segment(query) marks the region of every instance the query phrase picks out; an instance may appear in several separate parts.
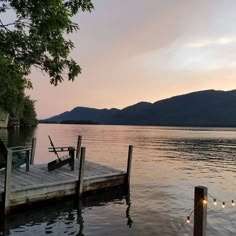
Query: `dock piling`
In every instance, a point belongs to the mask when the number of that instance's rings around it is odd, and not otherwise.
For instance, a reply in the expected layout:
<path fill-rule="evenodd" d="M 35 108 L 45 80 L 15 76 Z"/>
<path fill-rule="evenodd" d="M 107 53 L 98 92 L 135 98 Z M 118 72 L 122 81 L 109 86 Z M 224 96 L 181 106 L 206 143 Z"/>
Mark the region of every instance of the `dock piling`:
<path fill-rule="evenodd" d="M 194 232 L 193 236 L 206 236 L 207 217 L 207 188 L 202 186 L 198 186 L 196 187 L 195 187 L 194 206 Z"/>
<path fill-rule="evenodd" d="M 131 145 L 129 145 L 128 154 L 127 168 L 127 172 L 126 173 L 127 176 L 126 179 L 127 177 L 126 182 L 127 186 L 131 185 L 130 184 L 131 167 L 132 159 L 133 150 L 133 146 Z"/>
<path fill-rule="evenodd" d="M 82 140 L 82 136 L 79 135 L 78 137 L 77 144 L 76 155 L 76 159 L 79 159 L 80 155 L 81 147 Z"/>
<path fill-rule="evenodd" d="M 67 149 L 69 149 L 70 163 L 71 171 L 74 171 L 74 165 L 75 157 L 74 159 L 75 155 L 75 151 L 74 147 L 70 147 Z"/>
<path fill-rule="evenodd" d="M 32 141 L 31 148 L 30 163 L 31 165 L 34 164 L 35 151 L 36 147 L 36 138 L 33 138 Z"/>
<path fill-rule="evenodd" d="M 26 150 L 25 155 L 26 153 L 26 161 L 25 159 L 26 163 L 26 171 L 27 173 L 30 169 L 30 150 Z"/>
<path fill-rule="evenodd" d="M 12 150 L 8 149 L 7 159 L 5 172 L 5 176 L 4 193 L 4 214 L 7 215 L 9 214 L 10 208 L 10 202 L 11 184 L 12 166 Z"/>
<path fill-rule="evenodd" d="M 78 187 L 78 195 L 80 198 L 83 192 L 83 186 L 84 170 L 85 156 L 86 148 L 84 147 L 82 147 L 81 150 L 80 162 L 79 167 L 79 172 Z"/>

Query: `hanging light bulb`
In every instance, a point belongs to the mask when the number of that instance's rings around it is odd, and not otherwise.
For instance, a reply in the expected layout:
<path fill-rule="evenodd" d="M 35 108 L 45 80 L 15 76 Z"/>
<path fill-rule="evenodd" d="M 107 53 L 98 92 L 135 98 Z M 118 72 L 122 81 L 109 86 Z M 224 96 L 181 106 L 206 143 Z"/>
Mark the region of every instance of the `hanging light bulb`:
<path fill-rule="evenodd" d="M 233 199 L 232 202 L 232 206 L 235 206 L 235 203 Z"/>
<path fill-rule="evenodd" d="M 207 200 L 205 199 L 203 199 L 203 204 L 207 204 Z"/>
<path fill-rule="evenodd" d="M 222 203 L 222 208 L 225 208 L 225 202 Z"/>
<path fill-rule="evenodd" d="M 214 203 L 213 203 L 216 207 L 217 203 L 216 198 L 215 200 L 214 198 Z"/>
<path fill-rule="evenodd" d="M 189 225 L 190 221 L 190 216 L 187 216 L 186 223 L 188 223 Z"/>

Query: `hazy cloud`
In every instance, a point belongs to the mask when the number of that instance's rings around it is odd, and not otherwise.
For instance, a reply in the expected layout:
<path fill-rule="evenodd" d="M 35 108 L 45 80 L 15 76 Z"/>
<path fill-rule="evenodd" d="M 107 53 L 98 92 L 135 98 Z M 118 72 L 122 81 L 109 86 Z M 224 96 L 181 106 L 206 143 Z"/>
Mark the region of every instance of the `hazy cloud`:
<path fill-rule="evenodd" d="M 210 39 L 206 40 L 200 41 L 188 44 L 189 47 L 195 47 L 197 48 L 213 46 L 222 46 L 229 45 L 236 42 L 236 37 L 221 37 L 221 38 L 209 40 Z"/>
<path fill-rule="evenodd" d="M 95 11 L 91 13 L 81 13 L 73 19 L 80 24 L 80 31 L 70 36 L 76 47 L 72 56 L 82 65 L 83 73 L 75 84 L 66 83 L 56 89 L 51 87 L 47 80 L 43 80 L 41 73 L 33 73 L 32 77 L 35 89 L 32 93 L 33 98 L 37 100 L 37 108 L 40 118 L 67 110 L 79 105 L 98 107 L 117 107 L 121 108 L 141 100 L 152 101 L 186 92 L 212 88 L 219 89 L 235 89 L 236 81 L 235 77 L 236 69 L 236 0 L 230 0 L 225 1 L 219 0 L 128 0 L 124 1 L 110 0 L 94 0 Z M 60 100 L 62 93 L 65 99 Z M 70 91 L 66 95 L 64 91 Z"/>

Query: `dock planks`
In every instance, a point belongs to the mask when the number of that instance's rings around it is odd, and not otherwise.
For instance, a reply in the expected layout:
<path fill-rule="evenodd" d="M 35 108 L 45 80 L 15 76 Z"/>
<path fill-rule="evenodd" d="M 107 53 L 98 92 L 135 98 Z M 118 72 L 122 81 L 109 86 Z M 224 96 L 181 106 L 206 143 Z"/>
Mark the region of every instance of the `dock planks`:
<path fill-rule="evenodd" d="M 64 166 L 58 169 L 49 172 L 46 164 L 34 165 L 30 165 L 30 171 L 26 173 L 25 168 L 13 169 L 12 173 L 11 182 L 10 207 L 13 207 L 24 204 L 30 204 L 39 201 L 76 194 L 77 184 L 78 186 L 79 168 L 79 160 L 75 159 L 75 167 L 74 171 L 71 171 L 69 166 Z M 109 167 L 87 161 L 85 161 L 84 177 L 83 182 L 83 192 L 98 190 L 106 188 L 119 186 L 125 184 L 126 178 L 126 172 L 117 170 Z M 4 189 L 4 171 L 0 171 L 0 203 L 4 199 L 2 198 Z"/>

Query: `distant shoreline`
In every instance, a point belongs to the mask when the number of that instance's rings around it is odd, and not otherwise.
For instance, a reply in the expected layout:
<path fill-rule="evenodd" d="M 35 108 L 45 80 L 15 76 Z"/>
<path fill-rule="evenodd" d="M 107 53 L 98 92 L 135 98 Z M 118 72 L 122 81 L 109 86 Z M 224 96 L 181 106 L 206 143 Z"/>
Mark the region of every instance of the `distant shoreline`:
<path fill-rule="evenodd" d="M 194 125 L 188 124 L 190 125 L 171 124 L 164 125 L 162 124 L 158 125 L 158 124 L 121 124 L 117 124 L 99 123 L 91 121 L 65 121 L 67 122 L 61 121 L 62 122 L 45 121 L 39 120 L 38 123 L 41 124 L 64 124 L 83 125 L 104 125 L 123 126 L 140 126 L 159 127 L 181 127 L 185 128 L 189 127 L 200 128 L 236 128 L 236 125 L 208 125 L 210 124 L 202 125 Z"/>
<path fill-rule="evenodd" d="M 99 123 L 93 121 L 79 120 L 78 121 L 74 120 L 65 120 L 58 122 L 54 121 L 50 121 L 38 120 L 38 123 L 49 124 L 83 124 L 88 125 L 86 124 L 95 125 L 99 125 Z"/>

